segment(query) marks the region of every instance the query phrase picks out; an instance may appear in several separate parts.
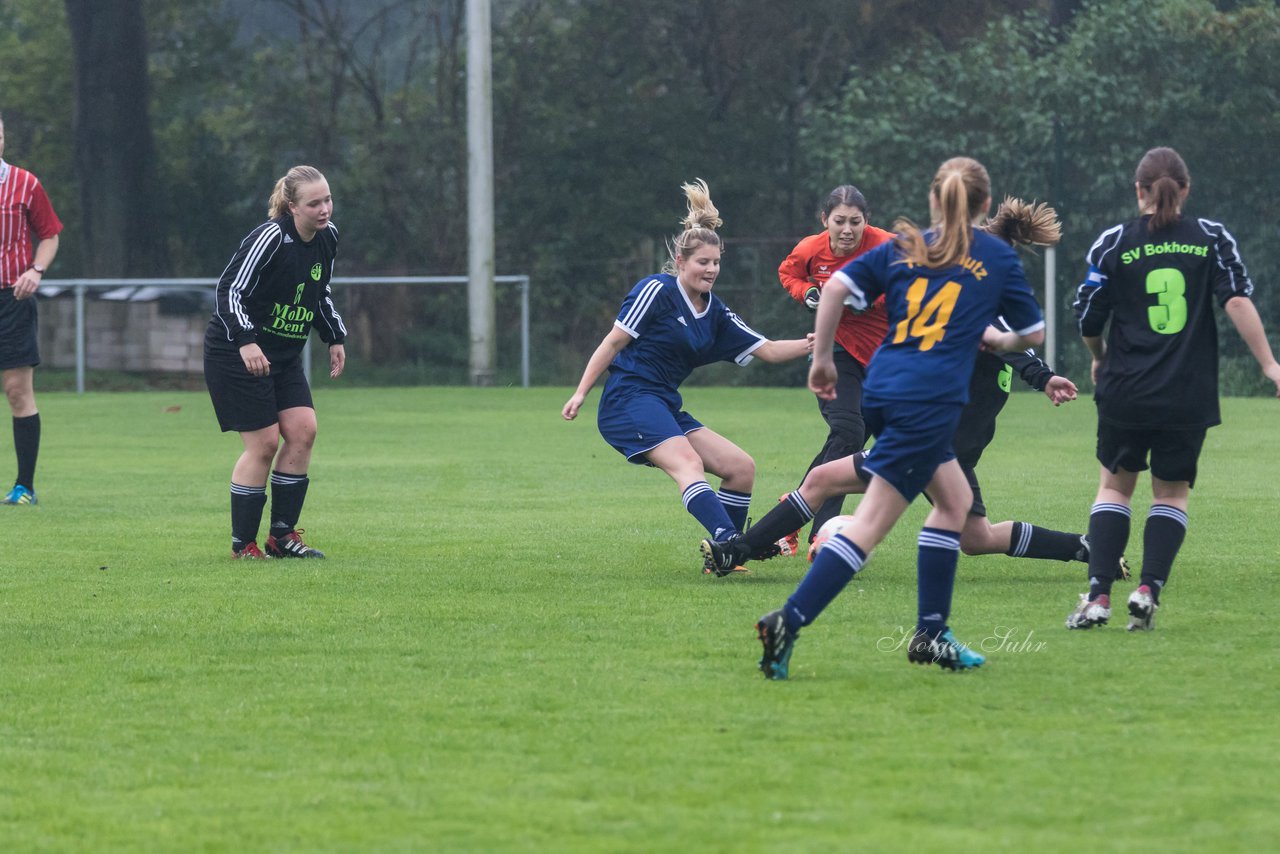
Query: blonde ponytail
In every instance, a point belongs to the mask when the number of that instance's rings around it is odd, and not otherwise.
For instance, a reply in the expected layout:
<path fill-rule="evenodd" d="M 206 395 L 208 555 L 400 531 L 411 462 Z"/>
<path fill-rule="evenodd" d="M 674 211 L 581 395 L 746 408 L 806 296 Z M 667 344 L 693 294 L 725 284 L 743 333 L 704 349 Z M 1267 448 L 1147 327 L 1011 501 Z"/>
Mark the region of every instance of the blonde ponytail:
<path fill-rule="evenodd" d="M 323 174 L 316 168 L 305 165 L 299 165 L 291 168 L 286 174 L 278 180 L 269 198 L 268 211 L 268 217 L 273 219 L 289 213 L 289 204 L 297 202 L 298 187 L 324 179 Z"/>
<path fill-rule="evenodd" d="M 688 206 L 688 212 L 681 222 L 685 230 L 668 242 L 668 260 L 663 268 L 663 272 L 674 275 L 676 271 L 676 258 L 686 258 L 703 245 L 721 246 L 721 240 L 715 230 L 724 224 L 717 209 L 711 201 L 709 187 L 703 179 L 698 178 L 692 183 L 684 183 L 682 187 Z"/>
<path fill-rule="evenodd" d="M 931 186 L 931 196 L 935 204 L 937 218 L 933 225 L 937 238 L 930 244 L 919 228 L 908 219 L 902 218 L 895 222 L 894 228 L 899 234 L 896 242 L 908 262 L 936 270 L 957 264 L 969 253 L 973 220 L 983 212 L 990 199 L 990 178 L 984 166 L 973 158 L 957 157 L 948 160 L 940 166 Z"/>

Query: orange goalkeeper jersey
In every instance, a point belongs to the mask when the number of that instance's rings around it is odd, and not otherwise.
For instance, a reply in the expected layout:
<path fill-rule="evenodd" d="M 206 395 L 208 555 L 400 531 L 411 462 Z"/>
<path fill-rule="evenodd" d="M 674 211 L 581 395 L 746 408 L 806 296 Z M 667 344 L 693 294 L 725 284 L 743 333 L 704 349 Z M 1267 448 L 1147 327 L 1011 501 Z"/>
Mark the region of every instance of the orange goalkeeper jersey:
<path fill-rule="evenodd" d="M 801 240 L 779 267 L 779 280 L 794 299 L 803 303 L 807 289 L 814 286 L 822 288 L 829 277 L 852 259 L 892 239 L 894 235 L 890 232 L 869 225 L 865 228 L 860 244 L 852 254 L 836 257 L 831 251 L 828 233 L 824 231 Z M 888 324 L 882 297 L 864 312 L 856 314 L 847 307 L 843 310 L 835 335 L 835 342 L 865 367 L 885 337 Z"/>

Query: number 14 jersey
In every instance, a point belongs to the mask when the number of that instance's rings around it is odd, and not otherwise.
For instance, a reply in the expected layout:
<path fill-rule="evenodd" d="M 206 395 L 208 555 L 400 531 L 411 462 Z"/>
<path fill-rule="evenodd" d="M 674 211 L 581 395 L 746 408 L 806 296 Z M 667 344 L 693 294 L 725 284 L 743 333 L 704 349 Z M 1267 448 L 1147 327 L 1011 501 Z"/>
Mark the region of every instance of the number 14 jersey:
<path fill-rule="evenodd" d="M 828 281 L 843 285 L 851 293 L 846 303 L 859 312 L 883 293 L 888 320 L 887 334 L 870 362 L 864 387 L 866 398 L 964 404 L 983 332 L 1000 314 L 1020 336 L 1042 329 L 1045 323 L 1014 248 L 981 230 L 974 230 L 968 255 L 956 266 L 934 269 L 907 263 L 895 242 L 887 243 L 849 262 Z M 932 241 L 934 234 L 927 231 L 926 238 Z"/>
<path fill-rule="evenodd" d="M 1156 232 L 1149 231 L 1149 215 L 1103 231 L 1086 255 L 1090 267 L 1073 306 L 1082 336 L 1099 337 L 1108 323 L 1105 352 L 1094 395 L 1100 419 L 1129 427 L 1206 428 L 1220 423 L 1218 395 L 1218 342 L 1213 300 L 1222 305 L 1235 296 L 1249 297 L 1254 289 L 1239 255 L 1236 241 L 1222 224 L 1205 219 L 1184 218 Z"/>

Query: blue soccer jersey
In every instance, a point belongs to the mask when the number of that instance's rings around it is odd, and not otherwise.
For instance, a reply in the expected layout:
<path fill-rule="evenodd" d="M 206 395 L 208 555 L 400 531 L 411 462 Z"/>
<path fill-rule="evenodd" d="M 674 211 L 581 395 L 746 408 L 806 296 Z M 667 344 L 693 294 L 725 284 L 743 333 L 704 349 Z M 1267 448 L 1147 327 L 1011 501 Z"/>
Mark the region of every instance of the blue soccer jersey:
<path fill-rule="evenodd" d="M 889 322 L 886 337 L 870 363 L 864 388 L 865 395 L 883 400 L 926 401 L 964 404 L 983 332 L 1000 314 L 1020 336 L 1043 328 L 1043 317 L 1014 248 L 1001 240 L 975 228 L 969 254 L 956 266 L 937 269 L 906 263 L 896 243 L 887 243 L 851 261 L 831 278 L 850 291 L 849 305 L 859 311 L 884 293 Z"/>
<path fill-rule="evenodd" d="M 677 389 L 696 367 L 720 361 L 733 361 L 743 366 L 752 360 L 754 351 L 768 340 L 748 326 L 713 294 L 708 294 L 708 307 L 698 312 L 674 276 L 666 273 L 644 278 L 634 286 L 624 301 L 614 325 L 635 339 L 613 359 L 606 388 L 616 393 L 628 387 L 665 394 L 678 406 Z"/>

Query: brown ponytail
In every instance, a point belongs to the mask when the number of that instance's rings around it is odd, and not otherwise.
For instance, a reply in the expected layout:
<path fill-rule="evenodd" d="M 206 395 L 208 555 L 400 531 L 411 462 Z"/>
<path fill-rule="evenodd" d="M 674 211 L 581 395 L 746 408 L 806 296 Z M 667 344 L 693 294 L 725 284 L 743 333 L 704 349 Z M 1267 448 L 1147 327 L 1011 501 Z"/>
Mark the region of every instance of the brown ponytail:
<path fill-rule="evenodd" d="M 995 213 L 983 226 L 984 230 L 1012 245 L 1033 245 L 1050 246 L 1060 242 L 1061 226 L 1056 211 L 1045 203 L 1028 203 L 1021 199 L 1006 197 Z"/>
<path fill-rule="evenodd" d="M 1155 207 L 1149 225 L 1151 231 L 1159 230 L 1177 221 L 1180 217 L 1184 191 L 1189 189 L 1190 179 L 1185 162 L 1173 148 L 1160 147 L 1149 150 L 1141 160 L 1135 173 L 1135 182 L 1145 193 L 1148 203 Z"/>

